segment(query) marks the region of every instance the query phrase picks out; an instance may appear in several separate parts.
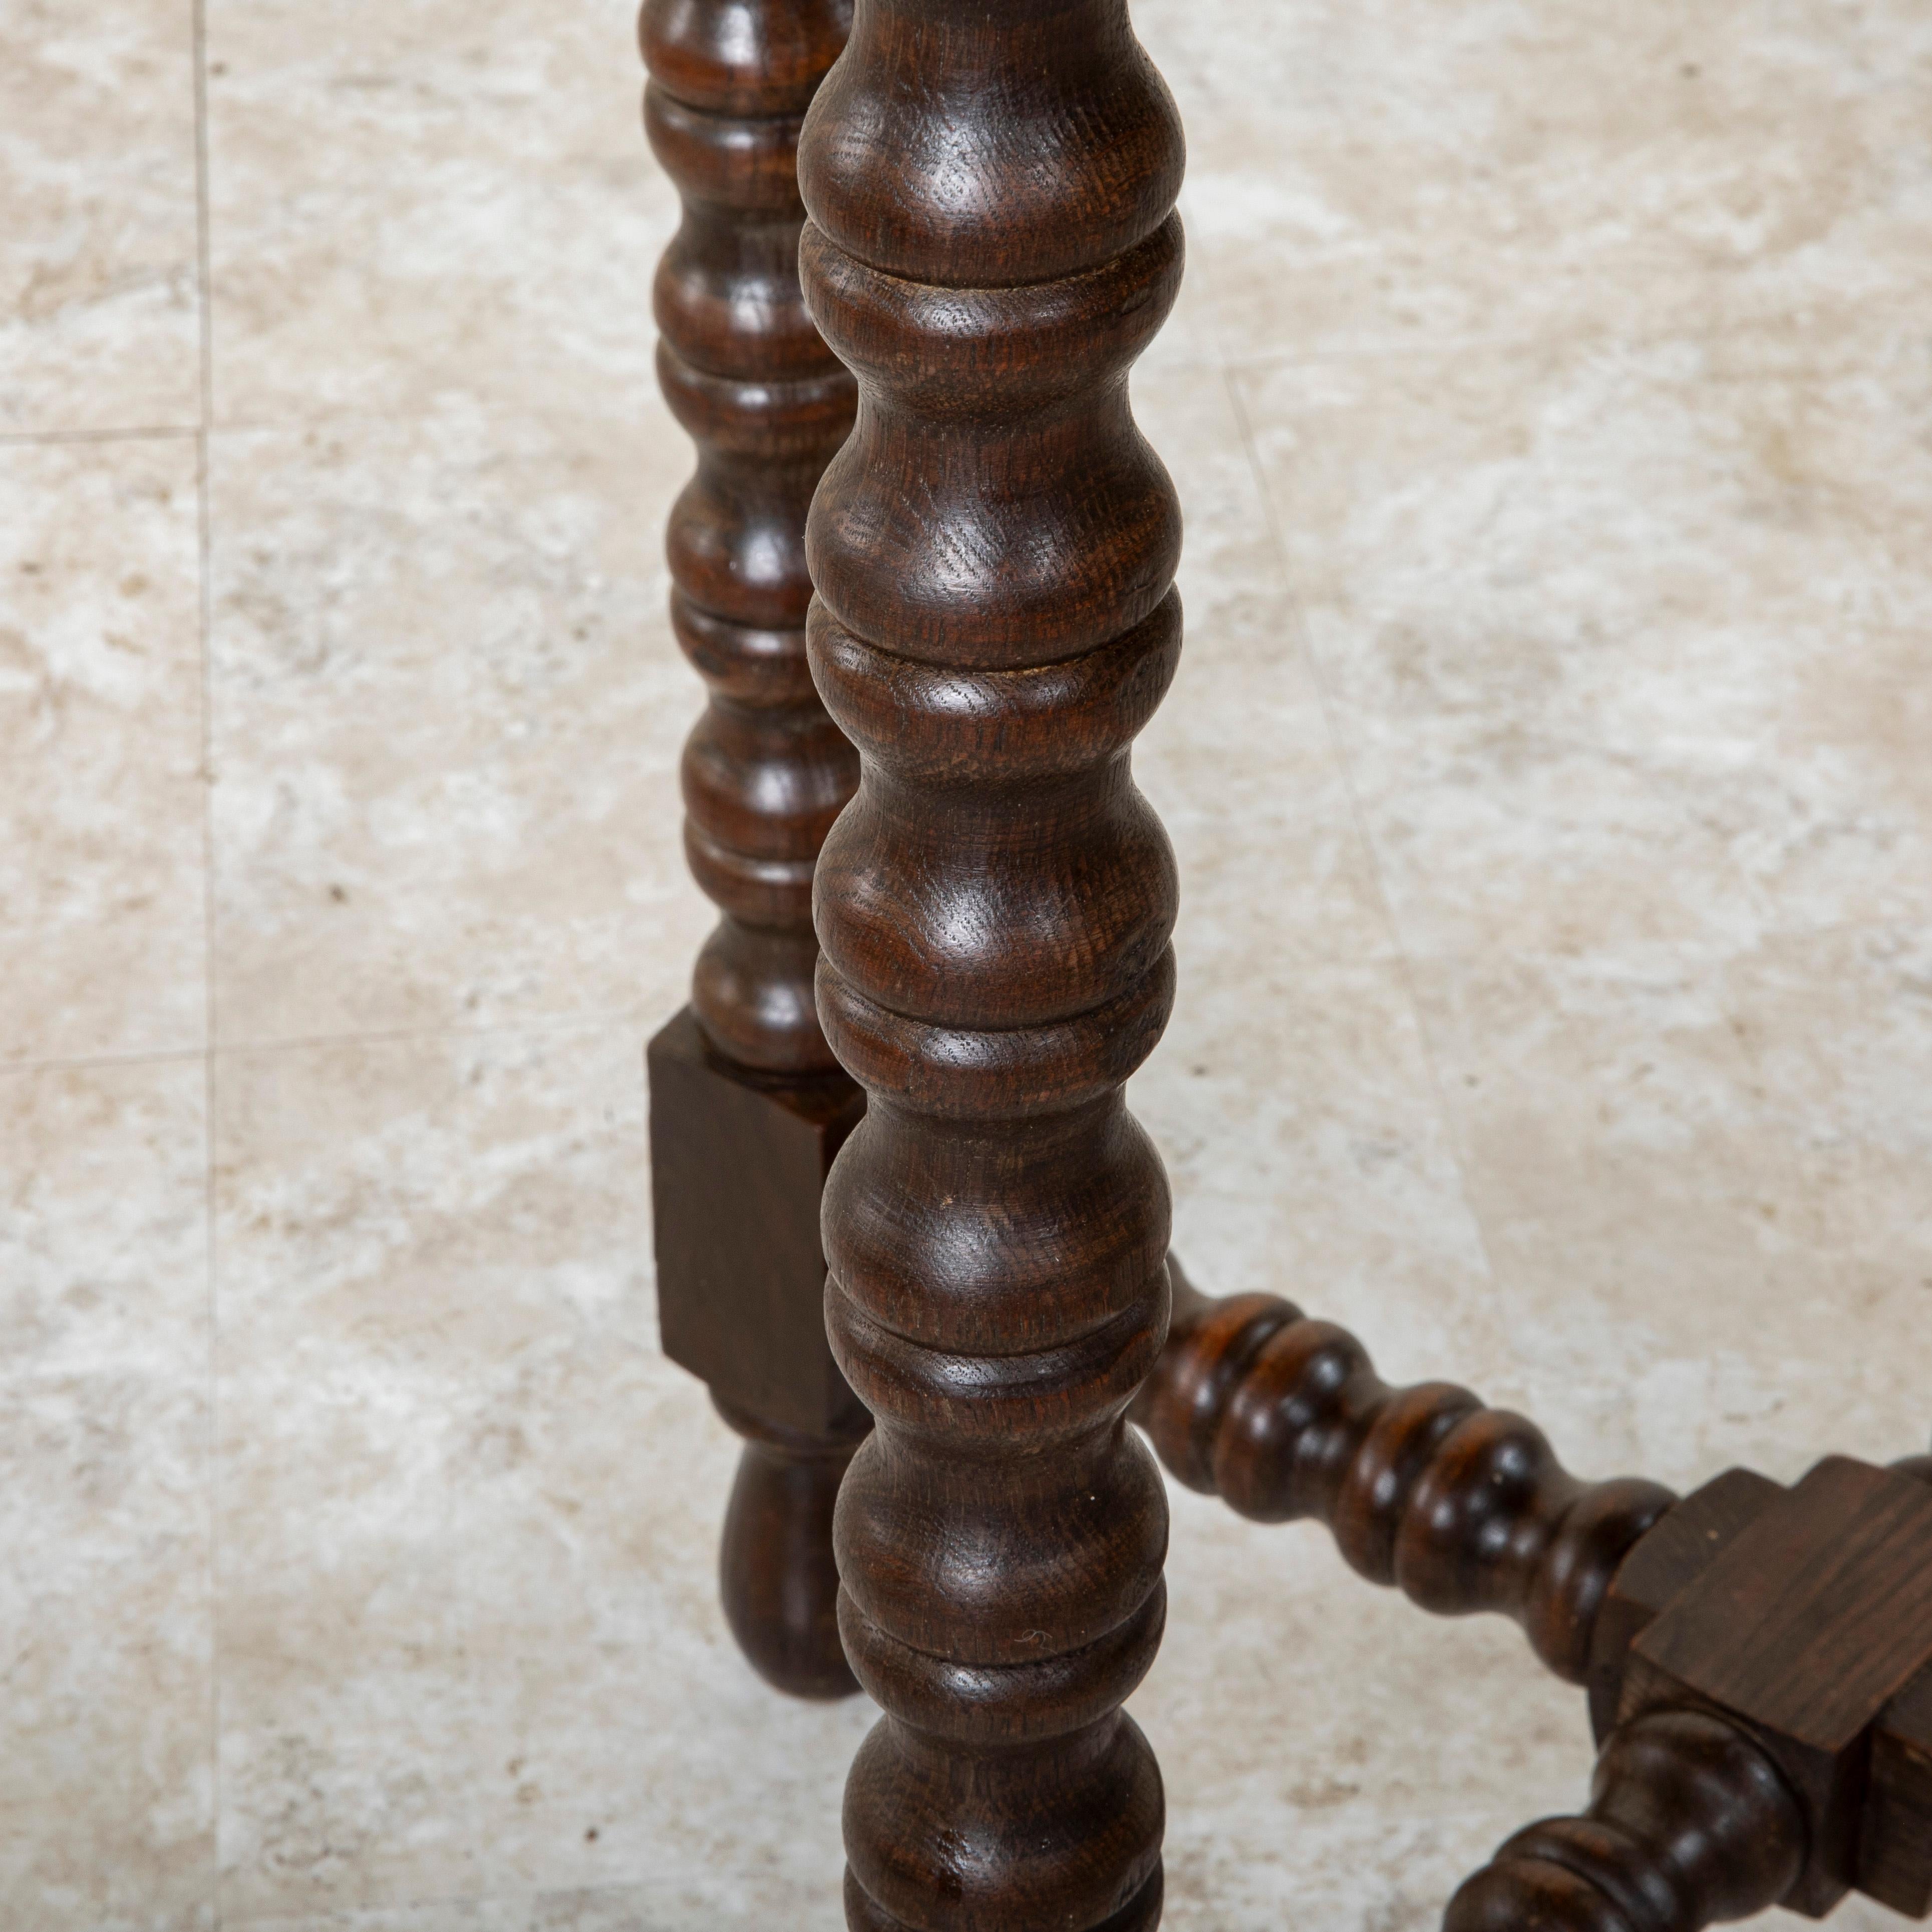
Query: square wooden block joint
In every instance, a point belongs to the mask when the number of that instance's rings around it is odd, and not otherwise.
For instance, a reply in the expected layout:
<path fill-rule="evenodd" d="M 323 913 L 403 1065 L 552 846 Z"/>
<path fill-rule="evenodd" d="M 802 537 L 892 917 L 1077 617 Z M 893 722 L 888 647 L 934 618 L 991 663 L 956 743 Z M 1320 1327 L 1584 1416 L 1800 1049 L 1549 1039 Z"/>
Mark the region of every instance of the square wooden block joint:
<path fill-rule="evenodd" d="M 1754 1472 L 1737 1467 L 1714 1478 L 1671 1508 L 1630 1552 L 1615 1574 L 1597 1618 L 1588 1678 L 1590 1715 L 1596 1742 L 1603 1744 L 1617 1722 L 1625 1672 L 1636 1639 L 1767 1507 L 1786 1492 L 1783 1486 Z"/>
<path fill-rule="evenodd" d="M 825 1336 L 819 1200 L 832 1158 L 864 1112 L 864 1092 L 841 1074 L 804 1081 L 779 1079 L 735 1066 L 710 1048 L 688 1008 L 651 1040 L 646 1053 L 656 1257 L 662 1342 L 667 1355 L 706 1382 L 716 1397 L 762 1420 L 819 1436 L 850 1435 L 865 1426 L 865 1412 L 836 1367 Z"/>
<path fill-rule="evenodd" d="M 1833 1456 L 1761 1505 L 1631 1642 L 1618 1703 L 1620 1724 L 1649 1708 L 1683 1704 L 1711 1707 L 1743 1723 L 1774 1756 L 1805 1810 L 1810 1837 L 1807 1868 L 1790 1904 L 1820 1916 L 1852 1886 L 1897 1909 L 1922 1915 L 1932 1900 L 1932 1714 L 1927 1687 L 1932 1668 L 1932 1486 L 1898 1472 Z"/>

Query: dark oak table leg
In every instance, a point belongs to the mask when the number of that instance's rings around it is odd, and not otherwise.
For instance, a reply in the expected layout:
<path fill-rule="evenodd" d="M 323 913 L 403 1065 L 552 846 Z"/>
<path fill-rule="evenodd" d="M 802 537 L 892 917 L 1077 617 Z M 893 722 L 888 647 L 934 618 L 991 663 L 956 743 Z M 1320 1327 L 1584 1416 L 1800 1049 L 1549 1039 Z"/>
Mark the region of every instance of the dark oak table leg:
<path fill-rule="evenodd" d="M 1549 1928 L 1551 1932 L 1698 1932 L 1711 1924 L 1750 1917 L 1787 1899 L 1805 1865 L 1805 1817 L 1770 1757 L 1744 1730 L 1708 1712 L 1676 1709 L 1646 1716 L 1612 1736 L 1598 1763 L 1588 1811 L 1577 1816 L 1544 1820 L 1516 1834 L 1454 1897 L 1444 1919 L 1444 1932 L 1522 1932 L 1522 1928 Z"/>
<path fill-rule="evenodd" d="M 858 429 L 826 472 L 810 518 L 813 665 L 821 694 L 862 756 L 859 791 L 819 862 L 820 1013 L 842 1060 L 868 1089 L 870 1108 L 833 1167 L 825 1200 L 828 1320 L 841 1365 L 878 1420 L 840 1493 L 835 1528 L 847 1654 L 884 1712 L 847 1785 L 848 1917 L 864 1928 L 1143 1928 L 1160 1918 L 1163 1794 L 1151 1750 L 1119 1707 L 1152 1661 L 1162 1626 L 1166 1511 L 1158 1468 L 1124 1418 L 1167 1328 L 1168 1197 L 1159 1160 L 1120 1091 L 1158 1039 L 1173 997 L 1172 850 L 1129 774 L 1129 750 L 1178 663 L 1179 513 L 1170 480 L 1131 422 L 1126 377 L 1178 292 L 1181 141 L 1172 101 L 1131 34 L 1124 0 L 860 0 L 850 48 L 812 106 L 799 155 L 808 222 L 801 262 L 812 311 L 860 384 Z"/>
<path fill-rule="evenodd" d="M 856 784 L 856 758 L 815 697 L 806 659 L 804 520 L 814 484 L 851 426 L 854 386 L 813 328 L 798 288 L 796 148 L 803 111 L 844 41 L 850 7 L 838 0 L 647 0 L 639 26 L 648 70 L 644 118 L 654 149 L 682 192 L 684 219 L 658 269 L 655 296 L 663 392 L 698 448 L 698 470 L 674 509 L 668 535 L 676 634 L 710 692 L 682 760 L 686 848 L 694 874 L 723 915 L 697 962 L 691 1005 L 651 1042 L 649 1059 L 657 1272 L 666 1352 L 707 1381 L 722 1412 L 747 1438 L 722 1540 L 720 1580 L 727 1616 L 746 1656 L 781 1689 L 830 1696 L 856 1689 L 837 1640 L 829 1523 L 839 1478 L 869 1422 L 833 1365 L 824 1335 L 818 1206 L 824 1172 L 864 1102 L 829 1049 L 812 1007 L 812 869 L 824 833 Z"/>

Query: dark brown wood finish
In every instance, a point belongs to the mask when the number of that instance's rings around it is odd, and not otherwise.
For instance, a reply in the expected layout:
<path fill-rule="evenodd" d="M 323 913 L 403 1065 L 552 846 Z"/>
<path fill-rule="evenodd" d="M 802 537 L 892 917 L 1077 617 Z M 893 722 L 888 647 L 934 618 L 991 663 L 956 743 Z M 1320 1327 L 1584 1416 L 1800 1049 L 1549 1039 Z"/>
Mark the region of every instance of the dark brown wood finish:
<path fill-rule="evenodd" d="M 862 1095 L 842 1076 L 760 1081 L 717 1054 L 686 1008 L 652 1040 L 648 1053 L 652 1122 L 652 1180 L 662 1338 L 667 1354 L 704 1378 L 720 1413 L 746 1438 L 720 1547 L 720 1590 L 728 1621 L 748 1659 L 774 1685 L 802 1696 L 837 1696 L 856 1690 L 838 1639 L 830 1522 L 838 1481 L 871 1420 L 833 1363 L 824 1336 L 818 1202 L 830 1162 L 863 1111 Z"/>
<path fill-rule="evenodd" d="M 1868 1794 L 1858 1854 L 1858 1889 L 1901 1912 L 1921 1918 L 1932 1912 L 1932 1666 L 1928 1666 L 1889 1702 L 1873 1730 Z"/>
<path fill-rule="evenodd" d="M 1160 1917 L 1162 1788 L 1150 1750 L 1120 1709 L 1160 1642 L 1166 1518 L 1158 1477 L 1123 1419 L 1132 1412 L 1180 1478 L 1262 1520 L 1321 1519 L 1355 1568 L 1436 1612 L 1509 1614 L 1550 1668 L 1588 1687 L 1602 1748 L 1589 1810 L 1519 1832 L 1451 1903 L 1449 1932 L 1682 1932 L 1780 1903 L 1821 1914 L 1849 1887 L 1922 1916 L 1932 1886 L 1932 1457 L 1882 1471 L 1832 1458 L 1792 1489 L 1733 1470 L 1681 1502 L 1652 1483 L 1578 1481 L 1534 1426 L 1446 1383 L 1390 1389 L 1353 1337 L 1272 1296 L 1198 1297 L 1174 1271 L 1171 1340 L 1165 1181 L 1120 1090 L 1156 1041 L 1172 1001 L 1172 859 L 1128 774 L 1128 749 L 1172 676 L 1180 643 L 1174 494 L 1129 416 L 1125 375 L 1170 307 L 1179 279 L 1178 121 L 1117 0 L 859 0 L 851 48 L 806 112 L 846 33 L 848 0 L 648 0 L 646 124 L 686 207 L 656 287 L 663 388 L 700 454 L 669 531 L 676 630 L 711 692 L 682 768 L 692 868 L 722 916 L 697 966 L 692 1005 L 651 1044 L 654 1198 L 666 1350 L 702 1376 L 746 1446 L 724 1527 L 722 1594 L 740 1645 L 774 1683 L 812 1696 L 867 1687 L 885 1708 L 847 1786 L 848 1918 L 869 1932 L 1147 1932 Z M 808 902 L 819 844 L 818 1008 Z"/>
<path fill-rule="evenodd" d="M 1568 1682 L 1586 1681 L 1597 1617 L 1622 1561 L 1676 1499 L 1661 1485 L 1630 1478 L 1587 1485 L 1564 1470 L 1540 1430 L 1521 1416 L 1487 1408 L 1470 1391 L 1444 1382 L 1396 1389 L 1382 1382 L 1356 1338 L 1270 1294 L 1204 1298 L 1177 1274 L 1169 1346 L 1132 1411 L 1167 1466 L 1189 1487 L 1220 1495 L 1240 1513 L 1264 1522 L 1314 1517 L 1327 1525 L 1353 1568 L 1438 1614 L 1498 1611 L 1520 1623 L 1541 1660 Z"/>
<path fill-rule="evenodd" d="M 1625 1668 L 1631 1646 L 1651 1622 L 1677 1598 L 1782 1490 L 1780 1486 L 1753 1471 L 1735 1468 L 1706 1484 L 1670 1509 L 1633 1550 L 1617 1570 L 1596 1622 L 1588 1677 L 1592 1725 L 1600 1745 L 1616 1724 Z"/>
<path fill-rule="evenodd" d="M 856 782 L 856 757 L 818 701 L 806 662 L 804 518 L 817 478 L 850 428 L 855 386 L 813 328 L 798 286 L 796 147 L 804 109 L 844 40 L 850 0 L 648 0 L 640 19 L 648 135 L 682 196 L 683 219 L 656 278 L 659 375 L 666 398 L 698 446 L 698 470 L 674 507 L 668 534 L 675 633 L 710 694 L 682 758 L 686 849 L 693 872 L 722 916 L 696 962 L 691 1006 L 652 1041 L 649 1056 L 658 1288 L 666 1352 L 710 1382 L 722 1413 L 747 1437 L 720 1556 L 727 1616 L 748 1658 L 780 1688 L 815 1696 L 856 1689 L 838 1645 L 828 1531 L 832 1496 L 867 1420 L 836 1372 L 824 1336 L 817 1208 L 824 1171 L 863 1100 L 836 1065 L 814 1012 L 811 883 L 817 850 Z"/>
<path fill-rule="evenodd" d="M 859 0 L 850 48 L 812 107 L 800 150 L 805 287 L 820 328 L 860 379 L 858 430 L 826 473 L 810 521 L 813 668 L 829 709 L 861 751 L 860 787 L 819 863 L 820 1012 L 840 1058 L 869 1090 L 870 1108 L 835 1165 L 825 1198 L 828 1320 L 840 1363 L 878 1421 L 840 1493 L 835 1529 L 848 1655 L 886 1712 L 854 1763 L 845 1799 L 848 1918 L 869 1932 L 1151 1928 L 1160 1915 L 1162 1790 L 1150 1750 L 1119 1707 L 1152 1660 L 1162 1625 L 1166 1515 L 1159 1472 L 1124 1419 L 1166 1330 L 1168 1196 L 1160 1161 L 1120 1093 L 1160 1036 L 1172 1000 L 1175 870 L 1164 834 L 1130 778 L 1128 752 L 1176 668 L 1179 514 L 1170 481 L 1130 420 L 1126 376 L 1178 292 L 1181 141 L 1172 100 L 1132 37 L 1123 0 Z"/>
<path fill-rule="evenodd" d="M 1574 1932 L 1678 1932 L 1781 1903 L 1819 1916 L 1852 1888 L 1918 1916 L 1932 1906 L 1932 1461 L 1914 1456 L 1888 1470 L 1828 1457 L 1791 1490 L 1748 1470 L 1730 1470 L 1684 1499 L 1636 1478 L 1586 1486 L 1562 1470 L 1538 1430 L 1448 1384 L 1389 1389 L 1354 1337 L 1271 1295 L 1199 1296 L 1175 1268 L 1169 1344 L 1132 1410 L 1176 1477 L 1262 1521 L 1312 1516 L 1328 1524 L 1353 1568 L 1438 1612 L 1501 1610 L 1522 1624 L 1541 1660 L 1569 1682 L 1588 1684 L 1602 1756 L 1590 1811 L 1528 1827 L 1459 1893 L 1445 1922 L 1451 1932 L 1547 1927 Z"/>
<path fill-rule="evenodd" d="M 1546 1819 L 1516 1834 L 1456 1892 L 1444 1918 L 1445 1932 L 1693 1932 L 1710 1924 L 1745 1917 L 1788 1899 L 1805 1864 L 1806 1828 L 1803 1810 L 1771 1757 L 1742 1726 L 1708 1712 L 1672 1709 L 1642 1715 L 1613 1732 L 1599 1759 L 1588 1810 L 1577 1817 Z"/>
<path fill-rule="evenodd" d="M 1864 1879 L 1860 1859 L 1870 1795 L 1874 1732 L 1891 1706 L 1932 1663 L 1932 1488 L 1905 1473 L 1828 1456 L 1788 1491 L 1780 1490 L 1634 1639 L 1624 1671 L 1618 1704 L 1619 1729 L 1650 1710 L 1689 1704 L 1722 1712 L 1758 1738 L 1802 1804 L 1809 1841 L 1804 1874 L 1791 1903 L 1820 1915 Z"/>
<path fill-rule="evenodd" d="M 767 1072 L 822 1074 L 836 1066 L 814 1012 L 811 880 L 819 845 L 856 784 L 856 758 L 826 715 L 810 682 L 803 626 L 811 592 L 803 544 L 805 514 L 820 473 L 850 430 L 856 399 L 851 379 L 820 338 L 802 303 L 795 265 L 803 210 L 796 191 L 796 150 L 802 113 L 843 43 L 850 8 L 840 0 L 646 0 L 639 26 L 646 65 L 644 122 L 654 151 L 681 191 L 684 218 L 658 268 L 654 290 L 659 380 L 667 400 L 698 446 L 698 470 L 674 506 L 667 534 L 674 625 L 682 646 L 710 687 L 710 704 L 688 740 L 682 767 L 687 853 L 695 877 L 723 916 L 697 962 L 692 1004 L 707 1039 L 736 1064 Z"/>
<path fill-rule="evenodd" d="M 1915 1462 L 1888 1471 L 1832 1456 L 1789 1490 L 1747 1470 L 1729 1471 L 1683 1500 L 1641 1540 L 1618 1569 L 1598 1626 L 1591 1674 L 1592 1713 L 1603 1744 L 1592 1804 L 1583 1817 L 1545 1820 L 1517 1834 L 1457 1895 L 1445 1923 L 1452 1932 L 1537 1925 L 1582 1932 L 1679 1932 L 1778 1904 L 1822 1917 L 1852 1888 L 1920 1917 L 1932 1906 L 1932 1495 Z"/>

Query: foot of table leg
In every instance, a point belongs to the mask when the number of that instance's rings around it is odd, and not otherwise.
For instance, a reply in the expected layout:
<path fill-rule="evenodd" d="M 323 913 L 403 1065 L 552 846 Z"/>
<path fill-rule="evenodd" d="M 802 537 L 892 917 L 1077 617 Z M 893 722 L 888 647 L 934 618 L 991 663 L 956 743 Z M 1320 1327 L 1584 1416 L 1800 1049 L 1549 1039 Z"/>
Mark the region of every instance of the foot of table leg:
<path fill-rule="evenodd" d="M 841 1646 L 837 1622 L 838 1576 L 832 1548 L 832 1517 L 839 1484 L 862 1436 L 827 1440 L 765 1424 L 720 1403 L 720 1413 L 746 1438 L 725 1519 L 720 1552 L 721 1596 L 726 1617 L 742 1652 L 766 1682 L 788 1694 L 808 1699 L 834 1699 L 851 1694 L 859 1688 Z"/>
<path fill-rule="evenodd" d="M 862 1095 L 839 1074 L 789 1082 L 752 1074 L 711 1050 L 688 1010 L 663 1029 L 649 1048 L 653 1196 L 661 1330 L 666 1354 L 705 1380 L 724 1418 L 746 1439 L 725 1521 L 719 1568 L 725 1616 L 748 1660 L 777 1688 L 809 1698 L 839 1697 L 857 1689 L 841 1651 L 835 1618 L 838 1580 L 831 1550 L 831 1516 L 842 1477 L 871 1421 L 832 1362 L 824 1330 L 818 1198 L 831 1158 L 862 1111 Z"/>

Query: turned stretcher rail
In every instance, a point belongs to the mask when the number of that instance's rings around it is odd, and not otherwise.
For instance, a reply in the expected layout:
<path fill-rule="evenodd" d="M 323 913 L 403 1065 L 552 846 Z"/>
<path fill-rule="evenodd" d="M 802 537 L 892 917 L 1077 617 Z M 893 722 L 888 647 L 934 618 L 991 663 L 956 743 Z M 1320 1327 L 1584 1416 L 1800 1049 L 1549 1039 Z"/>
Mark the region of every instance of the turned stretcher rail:
<path fill-rule="evenodd" d="M 1597 1614 L 1622 1558 L 1678 1499 L 1666 1487 L 1636 1478 L 1587 1484 L 1564 1469 L 1542 1432 L 1522 1416 L 1486 1407 L 1469 1390 L 1442 1382 L 1394 1388 L 1378 1377 L 1363 1345 L 1343 1328 L 1310 1317 L 1282 1298 L 1255 1293 L 1214 1299 L 1195 1291 L 1176 1267 L 1169 1342 L 1132 1412 L 1176 1478 L 1260 1522 L 1314 1518 L 1326 1524 L 1354 1569 L 1438 1615 L 1499 1611 L 1522 1626 L 1538 1658 L 1568 1682 L 1586 1681 Z"/>
<path fill-rule="evenodd" d="M 1444 1932 L 1685 1932 L 1781 1904 L 1820 1917 L 1852 1888 L 1914 1917 L 1932 1910 L 1932 1457 L 1913 1456 L 1886 1468 L 1828 1456 L 1790 1486 L 1743 1468 L 1725 1472 L 1684 1498 L 1638 1478 L 1586 1484 L 1564 1469 L 1534 1425 L 1445 1382 L 1391 1388 L 1354 1336 L 1271 1294 L 1203 1297 L 1172 1264 L 1174 1315 L 1166 1348 L 1132 1411 L 1176 1478 L 1260 1521 L 1322 1520 L 1356 1570 L 1440 1614 L 1499 1611 L 1520 1623 L 1540 1660 L 1566 1681 L 1587 1684 L 1601 1754 L 1588 1809 L 1539 1821 L 1515 1834 L 1450 1901 Z"/>

